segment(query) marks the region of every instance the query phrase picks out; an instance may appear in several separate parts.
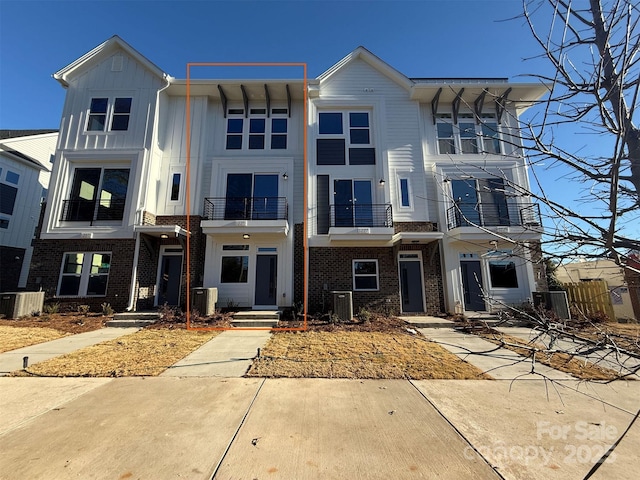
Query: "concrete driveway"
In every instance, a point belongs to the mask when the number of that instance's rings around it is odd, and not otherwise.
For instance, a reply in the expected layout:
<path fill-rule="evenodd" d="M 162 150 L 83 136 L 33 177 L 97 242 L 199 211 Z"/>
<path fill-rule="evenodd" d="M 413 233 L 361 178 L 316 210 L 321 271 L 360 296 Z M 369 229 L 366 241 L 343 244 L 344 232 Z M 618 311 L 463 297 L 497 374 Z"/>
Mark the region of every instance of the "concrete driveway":
<path fill-rule="evenodd" d="M 622 433 L 639 404 L 640 382 L 617 382 L 613 387 L 562 381 L 554 387 L 542 380 L 504 381 L 444 381 L 206 378 L 45 379 L 0 377 L 0 479 L 70 478 L 149 479 L 363 479 L 462 478 L 565 479 L 582 478 L 595 458 Z M 636 479 L 638 468 L 639 428 L 634 427 L 616 450 L 614 461 L 606 463 L 594 478 Z"/>

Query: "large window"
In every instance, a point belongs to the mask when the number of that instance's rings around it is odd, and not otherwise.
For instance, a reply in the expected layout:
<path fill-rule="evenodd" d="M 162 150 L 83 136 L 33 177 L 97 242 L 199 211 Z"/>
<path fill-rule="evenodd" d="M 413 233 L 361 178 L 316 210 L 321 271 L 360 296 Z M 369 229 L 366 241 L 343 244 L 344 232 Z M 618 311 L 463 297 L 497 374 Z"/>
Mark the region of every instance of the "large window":
<path fill-rule="evenodd" d="M 480 124 L 476 123 L 474 115 L 461 112 L 458 116 L 458 124 L 454 126 L 452 114 L 438 114 L 436 127 L 438 154 L 501 154 L 501 144 L 498 125 L 493 114 L 482 114 Z"/>
<path fill-rule="evenodd" d="M 492 288 L 518 288 L 518 282 L 515 262 L 510 260 L 501 260 L 499 261 L 489 261 L 489 268 Z"/>
<path fill-rule="evenodd" d="M 111 263 L 111 252 L 91 253 L 78 253 L 74 252 L 64 254 L 62 269 L 60 276 L 58 291 L 58 296 L 105 296 L 107 287 L 108 279 Z"/>
<path fill-rule="evenodd" d="M 509 225 L 513 222 L 510 218 L 509 207 L 503 178 L 497 178 L 473 179 L 454 179 L 451 183 L 453 200 L 455 204 L 455 226 L 492 226 Z"/>
<path fill-rule="evenodd" d="M 226 136 L 226 150 L 233 150 L 247 149 L 252 150 L 281 150 L 287 148 L 288 119 L 288 108 L 271 108 L 271 114 L 267 117 L 267 111 L 263 108 L 250 109 L 247 121 L 244 116 L 244 108 L 230 108 L 228 112 Z"/>
<path fill-rule="evenodd" d="M 318 137 L 316 141 L 317 155 L 317 165 L 346 165 L 348 159 L 349 165 L 375 165 L 375 148 L 372 147 L 370 117 L 369 112 L 320 112 L 318 116 Z"/>
<path fill-rule="evenodd" d="M 128 97 L 116 97 L 111 103 L 109 98 L 92 98 L 90 105 L 86 130 L 89 131 L 105 131 L 109 124 L 109 131 L 124 131 L 128 130 L 132 102 L 132 98 Z M 107 120 L 110 119 L 110 124 Z"/>
<path fill-rule="evenodd" d="M 236 256 L 223 256 L 221 262 L 221 283 L 247 283 L 248 273 L 248 265 L 249 257 L 240 255 Z"/>
<path fill-rule="evenodd" d="M 75 168 L 74 176 L 69 199 L 65 200 L 62 216 L 62 221 L 119 221 L 123 219 L 124 210 L 128 186 L 129 168 Z"/>
<path fill-rule="evenodd" d="M 284 217 L 286 213 L 283 202 L 278 196 L 278 189 L 279 175 L 275 174 L 228 174 L 225 207 L 225 219 L 237 219 L 272 220 Z"/>
<path fill-rule="evenodd" d="M 378 260 L 353 260 L 353 289 L 359 291 L 374 291 L 379 289 L 378 266 Z"/>

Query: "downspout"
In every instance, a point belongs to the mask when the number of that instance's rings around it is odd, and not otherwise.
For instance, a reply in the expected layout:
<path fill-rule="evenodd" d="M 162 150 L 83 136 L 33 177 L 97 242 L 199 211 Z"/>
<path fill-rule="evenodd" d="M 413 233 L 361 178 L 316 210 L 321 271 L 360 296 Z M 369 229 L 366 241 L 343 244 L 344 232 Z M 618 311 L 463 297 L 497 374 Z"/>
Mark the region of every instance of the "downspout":
<path fill-rule="evenodd" d="M 137 269 L 139 257 L 140 241 L 140 234 L 139 230 L 136 234 L 136 241 L 134 249 L 134 256 L 132 268 L 132 273 L 128 304 L 125 311 L 131 311 L 135 310 L 134 306 L 137 277 Z M 135 220 L 136 224 L 142 225 L 144 220 L 144 212 L 146 208 L 146 203 L 149 185 L 148 179 L 151 166 L 151 159 L 148 159 L 146 167 L 145 177 L 147 181 L 143 182 L 144 185 L 143 204 L 137 208 Z M 159 118 L 159 114 L 160 94 L 170 86 L 172 78 L 165 73 L 164 78 L 167 84 L 158 90 L 156 100 L 156 112 L 154 118 L 154 131 L 152 139 L 152 148 L 157 141 L 157 134 Z M 152 156 L 152 151 L 150 150 L 149 155 Z"/>

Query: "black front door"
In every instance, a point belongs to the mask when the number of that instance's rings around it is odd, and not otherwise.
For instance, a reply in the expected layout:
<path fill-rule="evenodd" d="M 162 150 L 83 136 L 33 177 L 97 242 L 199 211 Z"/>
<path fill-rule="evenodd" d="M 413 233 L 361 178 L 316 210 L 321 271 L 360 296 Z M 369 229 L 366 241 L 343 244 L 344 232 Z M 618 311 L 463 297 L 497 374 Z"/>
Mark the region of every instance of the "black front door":
<path fill-rule="evenodd" d="M 182 255 L 163 255 L 161 258 L 161 267 L 159 283 L 158 305 L 162 305 L 167 304 L 173 306 L 179 305 L 182 268 Z"/>
<path fill-rule="evenodd" d="M 256 260 L 255 305 L 275 306 L 277 303 L 276 293 L 277 277 L 277 255 L 257 255 Z"/>
<path fill-rule="evenodd" d="M 402 312 L 423 312 L 423 286 L 420 265 L 420 261 L 400 261 L 399 265 L 400 273 L 402 308 Z"/>
<path fill-rule="evenodd" d="M 462 275 L 462 281 L 463 285 L 465 310 L 472 311 L 483 311 L 486 309 L 483 294 L 483 289 L 481 268 L 480 261 L 461 261 L 460 263 Z"/>

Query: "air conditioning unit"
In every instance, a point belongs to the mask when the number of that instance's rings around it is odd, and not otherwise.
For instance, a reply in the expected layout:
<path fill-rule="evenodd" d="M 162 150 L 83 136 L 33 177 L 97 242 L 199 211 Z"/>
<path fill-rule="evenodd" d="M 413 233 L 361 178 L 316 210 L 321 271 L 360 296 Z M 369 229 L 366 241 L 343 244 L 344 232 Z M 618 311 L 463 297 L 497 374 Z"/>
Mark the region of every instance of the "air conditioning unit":
<path fill-rule="evenodd" d="M 352 291 L 332 291 L 333 307 L 333 313 L 337 316 L 340 321 L 351 321 L 353 318 L 353 312 Z"/>
<path fill-rule="evenodd" d="M 566 320 L 570 319 L 569 305 L 566 292 L 564 291 L 550 291 L 548 292 L 533 292 L 533 299 L 535 307 L 543 306 L 547 310 L 552 311 L 559 319 Z"/>
<path fill-rule="evenodd" d="M 192 289 L 191 302 L 193 309 L 197 310 L 200 315 L 205 316 L 212 316 L 215 312 L 215 308 L 218 297 L 218 288 L 208 288 L 198 287 Z"/>
<path fill-rule="evenodd" d="M 10 319 L 16 319 L 24 316 L 28 316 L 36 312 L 42 312 L 44 300 L 44 291 L 40 291 L 38 292 L 14 292 L 0 293 L 0 314 L 1 314 Z"/>

